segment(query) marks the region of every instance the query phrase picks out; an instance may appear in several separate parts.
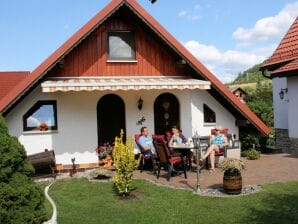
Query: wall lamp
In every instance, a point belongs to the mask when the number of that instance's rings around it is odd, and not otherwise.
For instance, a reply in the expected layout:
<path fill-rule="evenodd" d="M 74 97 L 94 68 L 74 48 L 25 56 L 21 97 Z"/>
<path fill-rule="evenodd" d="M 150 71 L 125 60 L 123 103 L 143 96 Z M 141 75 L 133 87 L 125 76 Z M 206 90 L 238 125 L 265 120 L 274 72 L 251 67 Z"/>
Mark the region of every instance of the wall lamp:
<path fill-rule="evenodd" d="M 137 106 L 139 110 L 141 110 L 143 106 L 143 101 L 141 97 L 140 98 L 138 101 L 138 102 Z"/>
<path fill-rule="evenodd" d="M 289 93 L 288 92 L 288 88 L 281 88 L 280 92 L 279 93 L 280 99 L 283 100 L 285 96 L 285 94 Z"/>

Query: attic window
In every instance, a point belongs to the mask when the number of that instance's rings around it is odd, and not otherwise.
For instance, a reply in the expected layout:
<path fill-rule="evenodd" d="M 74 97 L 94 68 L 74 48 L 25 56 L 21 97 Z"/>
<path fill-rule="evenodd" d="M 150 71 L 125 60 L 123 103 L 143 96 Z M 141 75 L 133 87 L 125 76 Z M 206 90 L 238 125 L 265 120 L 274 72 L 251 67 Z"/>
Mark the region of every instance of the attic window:
<path fill-rule="evenodd" d="M 136 60 L 135 51 L 135 42 L 134 33 L 131 31 L 110 31 L 108 32 L 109 52 L 109 60 L 127 61 Z"/>
<path fill-rule="evenodd" d="M 205 104 L 203 105 L 204 117 L 204 123 L 215 123 L 216 121 L 216 113 Z"/>
<path fill-rule="evenodd" d="M 32 106 L 25 114 L 23 117 L 23 127 L 24 131 L 39 130 L 45 129 L 46 130 L 57 130 L 57 110 L 56 101 L 52 100 L 47 100 L 49 101 L 39 101 Z"/>

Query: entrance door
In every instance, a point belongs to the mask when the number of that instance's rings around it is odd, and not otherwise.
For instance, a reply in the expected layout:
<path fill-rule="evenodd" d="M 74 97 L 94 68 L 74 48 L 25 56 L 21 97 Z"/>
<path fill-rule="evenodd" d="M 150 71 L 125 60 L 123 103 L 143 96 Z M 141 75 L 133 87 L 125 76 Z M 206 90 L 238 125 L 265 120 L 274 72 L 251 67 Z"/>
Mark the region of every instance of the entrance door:
<path fill-rule="evenodd" d="M 121 128 L 124 130 L 124 139 L 126 139 L 125 134 L 126 134 L 125 123 L 125 105 L 122 99 L 118 96 L 114 94 L 109 94 L 102 97 L 99 101 L 97 105 L 97 115 L 98 137 L 98 144 L 101 145 L 106 142 L 113 143 L 115 139 L 115 137 L 120 135 Z"/>
<path fill-rule="evenodd" d="M 176 97 L 172 94 L 168 93 L 164 93 L 164 94 L 159 95 L 156 99 L 154 103 L 154 116 L 155 130 L 155 134 L 165 134 L 167 130 L 168 131 L 171 130 L 171 127 L 174 126 L 180 127 L 180 122 L 179 117 L 180 119 L 179 110 L 179 103 Z"/>

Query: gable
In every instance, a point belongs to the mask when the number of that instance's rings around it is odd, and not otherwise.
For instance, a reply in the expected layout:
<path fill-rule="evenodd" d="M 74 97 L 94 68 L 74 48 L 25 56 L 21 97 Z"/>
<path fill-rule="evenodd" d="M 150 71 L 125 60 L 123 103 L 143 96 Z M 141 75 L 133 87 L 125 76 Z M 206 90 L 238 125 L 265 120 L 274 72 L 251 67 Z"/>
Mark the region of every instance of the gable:
<path fill-rule="evenodd" d="M 134 0 L 113 0 L 101 11 L 79 30 L 51 55 L 43 62 L 27 77 L 13 88 L 5 97 L 0 100 L 0 112 L 7 112 L 11 107 L 17 103 L 35 86 L 41 83 L 45 76 L 54 76 L 59 75 L 64 76 L 68 74 L 74 74 L 74 68 L 76 68 L 77 75 L 92 74 L 99 74 L 104 65 L 96 63 L 97 56 L 94 60 L 94 50 L 88 50 L 88 46 L 92 49 L 92 33 L 99 28 L 110 18 L 122 7 L 127 9 L 130 15 L 134 14 L 139 27 L 143 27 L 146 35 L 145 40 L 149 35 L 154 41 L 150 42 L 154 49 L 157 43 L 161 43 L 162 48 L 158 45 L 157 52 L 157 56 L 148 55 L 143 57 L 143 61 L 142 66 L 133 67 L 132 64 L 121 64 L 109 66 L 109 70 L 103 71 L 111 75 L 118 74 L 124 70 L 128 73 L 140 74 L 139 69 L 142 74 L 152 72 L 145 75 L 159 74 L 166 75 L 170 72 L 175 73 L 169 75 L 189 75 L 189 72 L 193 78 L 206 80 L 211 82 L 211 88 L 208 92 L 237 117 L 243 117 L 248 120 L 263 134 L 269 134 L 270 130 L 248 107 L 244 105 L 230 92 L 226 86 L 222 83 L 181 44 Z M 161 59 L 165 59 L 166 62 L 170 63 L 183 60 L 187 65 L 186 68 L 180 68 L 172 67 L 169 72 Z M 85 57 L 90 59 L 81 64 L 79 60 L 84 60 Z M 65 59 L 69 55 L 68 63 L 66 68 Z M 71 52 L 77 47 L 78 50 L 73 55 Z M 153 66 L 148 71 L 147 67 L 148 63 Z M 84 41 L 88 45 L 83 48 Z M 147 63 L 148 58 L 152 60 Z M 100 62 L 108 63 L 103 60 Z M 68 69 L 66 72 L 64 68 Z M 77 64 L 71 67 L 75 63 Z"/>
<path fill-rule="evenodd" d="M 134 14 L 125 6 L 123 6 L 115 12 L 115 13 L 96 29 L 61 60 L 63 64 L 60 63 L 49 72 L 49 76 L 54 77 L 66 77 L 89 76 L 186 76 L 195 73 L 189 66 L 177 64 L 181 58 L 181 57 L 171 49 L 153 32 L 140 23 L 135 14 Z M 108 54 L 108 31 L 132 31 L 135 37 L 136 61 L 121 62 L 109 61 Z"/>

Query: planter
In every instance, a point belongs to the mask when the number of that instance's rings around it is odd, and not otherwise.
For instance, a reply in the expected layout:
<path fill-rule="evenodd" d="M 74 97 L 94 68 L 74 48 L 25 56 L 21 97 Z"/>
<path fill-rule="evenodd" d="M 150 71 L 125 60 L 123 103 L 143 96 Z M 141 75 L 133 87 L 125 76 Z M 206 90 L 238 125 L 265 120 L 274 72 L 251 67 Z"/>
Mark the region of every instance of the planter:
<path fill-rule="evenodd" d="M 228 174 L 227 175 L 225 171 L 225 173 L 223 179 L 223 187 L 226 192 L 226 193 L 231 194 L 240 194 L 242 189 L 242 177 L 240 172 L 238 175 L 234 175 L 232 176 Z"/>

